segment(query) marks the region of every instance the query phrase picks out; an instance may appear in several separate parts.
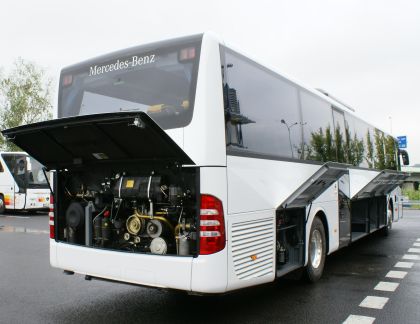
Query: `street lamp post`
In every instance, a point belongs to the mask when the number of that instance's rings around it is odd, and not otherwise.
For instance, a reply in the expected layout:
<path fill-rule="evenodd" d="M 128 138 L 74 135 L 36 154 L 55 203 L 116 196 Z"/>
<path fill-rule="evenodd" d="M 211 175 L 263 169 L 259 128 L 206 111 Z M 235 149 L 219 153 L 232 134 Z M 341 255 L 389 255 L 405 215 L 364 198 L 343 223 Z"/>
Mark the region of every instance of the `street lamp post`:
<path fill-rule="evenodd" d="M 291 134 L 290 129 L 294 126 L 298 124 L 298 122 L 296 122 L 292 124 L 288 125 L 284 119 L 281 119 L 281 123 L 285 125 L 287 127 L 289 139 L 289 143 L 292 156 L 293 159 L 294 157 L 293 149 L 291 139 Z"/>

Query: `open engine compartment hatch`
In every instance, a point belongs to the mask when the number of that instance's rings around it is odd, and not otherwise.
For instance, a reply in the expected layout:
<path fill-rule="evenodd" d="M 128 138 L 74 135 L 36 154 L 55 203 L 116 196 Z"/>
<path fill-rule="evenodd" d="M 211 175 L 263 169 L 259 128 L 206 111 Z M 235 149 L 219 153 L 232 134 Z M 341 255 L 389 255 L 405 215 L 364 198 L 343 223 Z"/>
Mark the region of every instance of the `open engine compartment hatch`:
<path fill-rule="evenodd" d="M 325 164 L 317 171 L 306 181 L 292 194 L 278 207 L 281 208 L 295 208 L 304 207 L 311 203 L 314 200 L 343 175 L 348 173 L 348 168 L 345 166 L 329 162 Z"/>
<path fill-rule="evenodd" d="M 112 113 L 89 115 L 58 119 L 26 125 L 2 131 L 2 135 L 28 153 L 49 169 L 60 169 L 65 168 L 69 169 L 82 165 L 94 165 L 99 163 L 150 160 L 167 160 L 182 164 L 195 164 L 184 151 L 144 112 L 130 112 L 126 113 Z"/>
<path fill-rule="evenodd" d="M 384 170 L 379 173 L 375 178 L 359 191 L 353 198 L 353 200 L 371 197 L 375 197 L 382 196 L 387 194 L 400 185 L 409 177 L 409 174 L 390 170 Z"/>

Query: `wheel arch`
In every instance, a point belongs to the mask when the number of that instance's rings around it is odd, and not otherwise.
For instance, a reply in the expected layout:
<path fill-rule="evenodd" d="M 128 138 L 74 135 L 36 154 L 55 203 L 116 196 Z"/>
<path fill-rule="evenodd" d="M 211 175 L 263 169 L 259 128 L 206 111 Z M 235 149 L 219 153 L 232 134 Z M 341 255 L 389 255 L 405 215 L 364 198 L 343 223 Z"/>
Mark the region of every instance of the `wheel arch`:
<path fill-rule="evenodd" d="M 326 255 L 328 255 L 329 251 L 329 239 L 330 241 L 329 234 L 329 228 L 327 218 L 325 212 L 322 210 L 318 210 L 315 215 L 314 218 L 314 220 L 317 216 L 321 221 L 324 227 L 325 236 L 326 242 Z M 313 220 L 312 221 L 313 223 Z M 311 225 L 312 227 L 312 224 Z"/>

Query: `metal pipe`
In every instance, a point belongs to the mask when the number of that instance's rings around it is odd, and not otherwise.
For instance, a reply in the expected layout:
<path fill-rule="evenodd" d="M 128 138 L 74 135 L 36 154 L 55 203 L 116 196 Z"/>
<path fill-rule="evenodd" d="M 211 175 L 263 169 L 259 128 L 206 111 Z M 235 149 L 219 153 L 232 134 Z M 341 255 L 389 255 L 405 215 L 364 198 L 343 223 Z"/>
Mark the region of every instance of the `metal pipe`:
<path fill-rule="evenodd" d="M 173 226 L 166 218 L 158 216 L 145 215 L 140 213 L 139 212 L 136 208 L 134 211 L 134 215 L 140 218 L 149 219 L 156 219 L 161 221 L 168 225 L 168 226 L 173 234 L 175 231 Z"/>

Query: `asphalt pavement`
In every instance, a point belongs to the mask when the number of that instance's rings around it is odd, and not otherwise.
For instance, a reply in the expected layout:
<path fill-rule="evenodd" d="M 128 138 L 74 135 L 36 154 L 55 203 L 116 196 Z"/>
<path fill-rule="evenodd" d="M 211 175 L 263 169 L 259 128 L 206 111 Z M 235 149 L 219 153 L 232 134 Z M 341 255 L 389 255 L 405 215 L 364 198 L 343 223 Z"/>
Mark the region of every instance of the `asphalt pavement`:
<path fill-rule="evenodd" d="M 391 234 L 387 237 L 377 234 L 367 237 L 328 257 L 323 277 L 317 284 L 308 284 L 292 278 L 283 278 L 273 283 L 221 296 L 191 296 L 178 292 L 166 291 L 94 280 L 88 282 L 80 275 L 67 276 L 59 269 L 51 268 L 49 264 L 48 235 L 48 215 L 17 214 L 0 216 L 0 323 L 180 323 L 203 322 L 234 323 L 344 323 L 352 323 L 420 323 L 420 211 L 406 210 L 403 219 L 394 224 Z"/>

